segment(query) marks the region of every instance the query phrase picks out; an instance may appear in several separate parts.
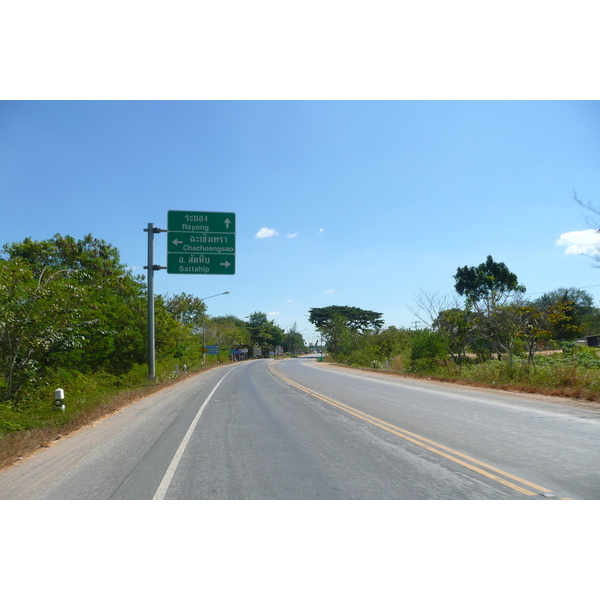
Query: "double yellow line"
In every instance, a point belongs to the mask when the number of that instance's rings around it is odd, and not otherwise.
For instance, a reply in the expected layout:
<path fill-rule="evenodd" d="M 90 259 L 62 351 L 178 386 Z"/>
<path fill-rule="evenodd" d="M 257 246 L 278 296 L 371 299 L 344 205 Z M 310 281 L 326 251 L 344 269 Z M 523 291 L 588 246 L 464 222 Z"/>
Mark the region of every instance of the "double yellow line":
<path fill-rule="evenodd" d="M 275 370 L 273 365 L 269 365 L 271 372 L 289 384 L 333 406 L 410 442 L 448 459 L 468 469 L 495 481 L 527 496 L 534 496 L 540 493 L 545 494 L 553 494 L 550 490 L 490 465 L 438 443 L 394 425 L 314 391 L 288 378 Z"/>

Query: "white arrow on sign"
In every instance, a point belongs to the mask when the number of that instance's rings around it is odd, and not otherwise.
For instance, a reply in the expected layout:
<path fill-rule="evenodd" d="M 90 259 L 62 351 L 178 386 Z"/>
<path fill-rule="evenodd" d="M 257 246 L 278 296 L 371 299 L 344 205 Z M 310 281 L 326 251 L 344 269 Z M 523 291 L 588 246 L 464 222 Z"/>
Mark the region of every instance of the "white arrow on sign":
<path fill-rule="evenodd" d="M 220 266 L 225 266 L 226 268 L 230 266 L 230 263 L 227 261 L 223 263 L 219 263 L 222 265 Z"/>
<path fill-rule="evenodd" d="M 228 218 L 224 221 L 224 222 L 226 226 L 227 230 L 228 229 L 231 222 Z"/>
<path fill-rule="evenodd" d="M 171 242 L 176 245 L 176 246 L 183 243 L 183 241 L 176 239 Z"/>

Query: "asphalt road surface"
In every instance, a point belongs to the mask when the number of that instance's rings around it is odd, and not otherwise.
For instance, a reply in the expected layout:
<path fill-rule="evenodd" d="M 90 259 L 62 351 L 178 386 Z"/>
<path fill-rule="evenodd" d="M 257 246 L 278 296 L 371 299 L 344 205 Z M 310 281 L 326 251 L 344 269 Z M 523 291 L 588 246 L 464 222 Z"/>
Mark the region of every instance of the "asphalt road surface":
<path fill-rule="evenodd" d="M 600 412 L 578 403 L 544 402 L 531 396 L 441 384 L 334 367 L 312 358 L 277 361 L 267 359 L 228 364 L 201 374 L 143 400 L 96 424 L 62 440 L 0 474 L 0 499 L 462 499 L 547 500 L 600 498 Z"/>

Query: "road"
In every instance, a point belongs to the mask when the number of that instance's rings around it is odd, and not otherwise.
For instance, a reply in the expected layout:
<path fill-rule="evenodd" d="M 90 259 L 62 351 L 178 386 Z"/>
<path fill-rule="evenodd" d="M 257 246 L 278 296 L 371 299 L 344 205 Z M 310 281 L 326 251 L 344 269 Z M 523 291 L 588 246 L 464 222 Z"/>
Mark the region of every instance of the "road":
<path fill-rule="evenodd" d="M 524 395 L 455 386 L 340 368 L 307 359 L 259 360 L 230 364 L 201 374 L 147 398 L 98 423 L 58 442 L 0 474 L 0 499 L 484 499 L 547 500 L 600 498 L 600 411 L 540 401 Z"/>

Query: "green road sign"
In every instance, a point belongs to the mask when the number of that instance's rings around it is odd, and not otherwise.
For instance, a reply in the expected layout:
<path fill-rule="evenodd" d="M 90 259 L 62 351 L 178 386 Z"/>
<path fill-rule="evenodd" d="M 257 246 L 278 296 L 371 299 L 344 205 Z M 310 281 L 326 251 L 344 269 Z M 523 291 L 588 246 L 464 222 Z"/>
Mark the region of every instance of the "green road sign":
<path fill-rule="evenodd" d="M 169 232 L 176 231 L 190 233 L 235 233 L 235 223 L 236 225 L 235 213 L 206 212 L 202 211 L 168 211 L 167 224 L 167 228 Z"/>
<path fill-rule="evenodd" d="M 230 275 L 235 274 L 235 213 L 223 213 L 200 211 L 168 211 L 167 221 L 168 225 L 167 254 L 167 273 L 174 274 L 207 274 Z"/>
<path fill-rule="evenodd" d="M 167 243 L 168 245 L 168 252 L 185 253 L 203 253 L 218 254 L 222 253 L 235 254 L 235 234 L 207 233 L 194 234 L 169 231 Z"/>
<path fill-rule="evenodd" d="M 167 258 L 167 273 L 172 274 L 206 274 L 229 275 L 235 274 L 235 254 L 198 254 L 168 253 Z"/>

